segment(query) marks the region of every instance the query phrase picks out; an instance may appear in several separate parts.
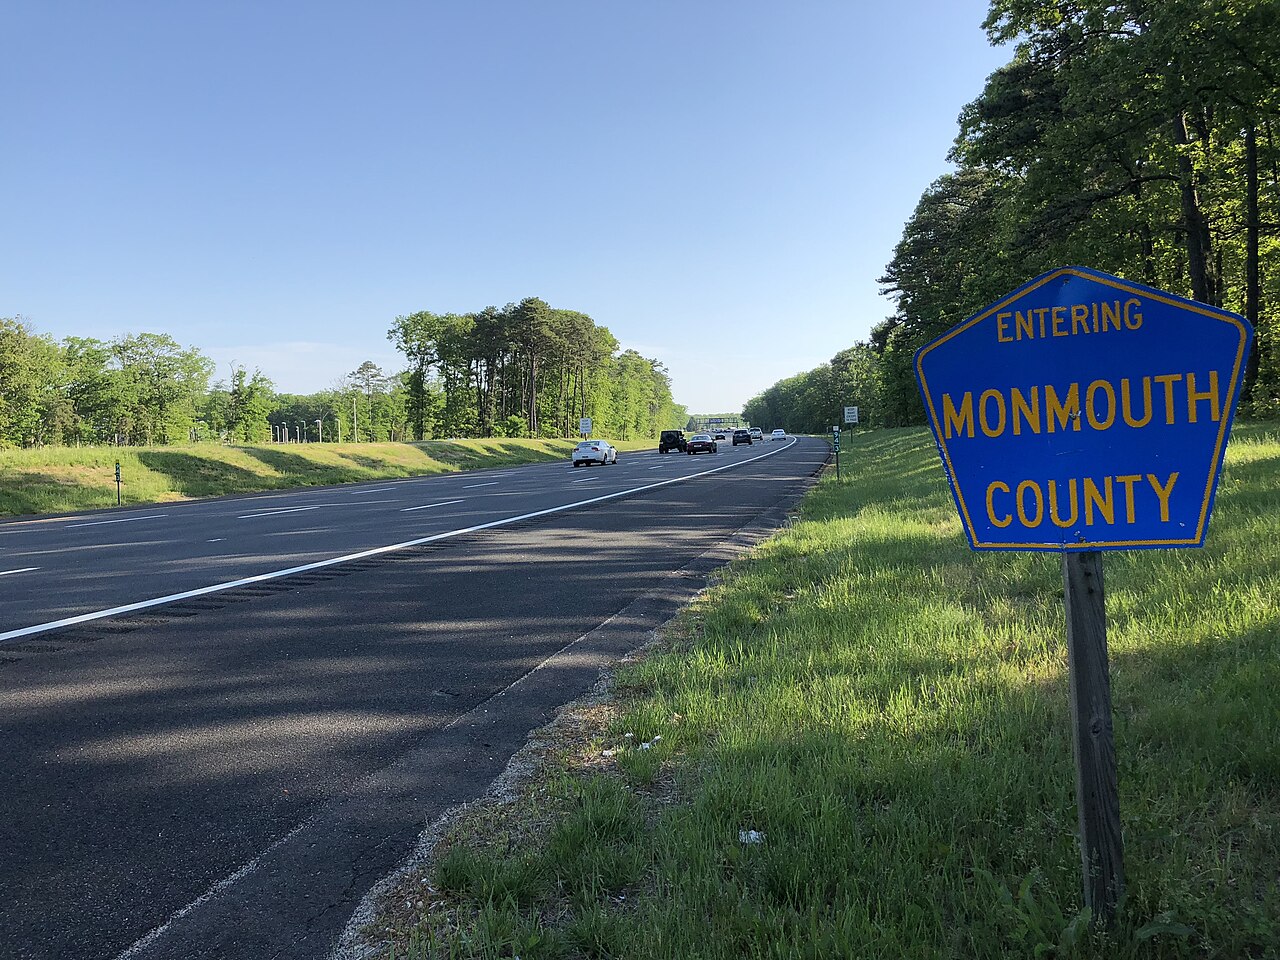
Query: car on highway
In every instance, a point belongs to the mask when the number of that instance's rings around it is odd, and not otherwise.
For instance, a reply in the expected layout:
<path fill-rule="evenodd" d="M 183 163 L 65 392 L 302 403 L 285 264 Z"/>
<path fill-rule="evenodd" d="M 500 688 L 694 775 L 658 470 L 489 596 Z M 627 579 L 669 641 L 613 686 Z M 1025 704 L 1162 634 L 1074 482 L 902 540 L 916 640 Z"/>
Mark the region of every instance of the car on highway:
<path fill-rule="evenodd" d="M 777 428 L 772 431 L 770 439 L 773 440 L 787 440 L 787 435 L 785 429 Z"/>
<path fill-rule="evenodd" d="M 661 432 L 659 442 L 659 453 L 664 454 L 671 450 L 685 451 L 687 442 L 682 431 L 678 430 L 665 430 Z"/>
<path fill-rule="evenodd" d="M 714 437 L 709 434 L 695 434 L 687 441 L 686 452 L 689 456 L 701 452 L 712 453 L 718 452 L 718 446 Z"/>
<path fill-rule="evenodd" d="M 726 439 L 727 438 L 726 434 L 723 430 L 719 430 L 714 432 L 713 437 L 717 441 Z"/>
<path fill-rule="evenodd" d="M 732 440 L 732 445 L 736 446 L 741 443 L 745 443 L 749 445 L 753 443 L 751 435 L 749 431 L 745 429 L 737 429 L 733 431 Z"/>
<path fill-rule="evenodd" d="M 749 430 L 752 441 L 763 441 L 763 433 L 761 428 L 753 427 Z"/>
<path fill-rule="evenodd" d="M 618 450 L 605 440 L 584 440 L 576 445 L 572 454 L 573 467 L 597 463 L 604 465 L 617 463 L 618 457 Z"/>

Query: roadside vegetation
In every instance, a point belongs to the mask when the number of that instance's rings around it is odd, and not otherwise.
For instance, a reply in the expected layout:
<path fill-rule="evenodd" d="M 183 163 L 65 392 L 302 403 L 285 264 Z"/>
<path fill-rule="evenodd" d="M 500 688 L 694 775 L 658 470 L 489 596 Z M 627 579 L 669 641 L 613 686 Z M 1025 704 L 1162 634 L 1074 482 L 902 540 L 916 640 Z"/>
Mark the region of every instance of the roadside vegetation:
<path fill-rule="evenodd" d="M 684 426 L 688 413 L 672 399 L 669 374 L 661 363 L 622 347 L 609 330 L 581 312 L 555 308 L 532 296 L 503 308 L 487 307 L 475 313 L 438 315 L 425 311 L 395 318 L 386 336 L 404 356 L 408 368 L 388 374 L 368 359 L 327 389 L 308 395 L 280 393 L 265 374 L 233 365 L 230 380 L 213 380 L 216 365 L 196 347 L 184 347 L 166 333 L 125 334 L 109 340 L 68 336 L 60 340 L 36 331 L 25 318 L 0 316 L 0 450 L 10 447 L 97 445 L 146 446 L 196 443 L 251 443 L 338 440 L 377 442 L 461 437 L 559 439 L 577 436 L 580 418 L 591 417 L 595 434 L 626 440 L 657 436 L 661 429 Z"/>
<path fill-rule="evenodd" d="M 672 625 L 656 651 L 616 672 L 613 705 L 580 707 L 571 735 L 551 744 L 540 770 L 511 795 L 472 806 L 455 819 L 421 871 L 403 878 L 375 925 L 386 957 L 922 958 L 1073 957 L 1092 958 L 1275 958 L 1280 938 L 1280 492 L 1280 428 L 1237 424 L 1205 549 L 1108 553 L 1105 571 L 1128 889 L 1117 927 L 1105 934 L 1092 929 L 1082 909 L 1059 557 L 1041 554 L 975 554 L 967 548 L 928 433 L 918 429 L 876 431 L 848 438 L 843 484 L 829 472 L 804 503 L 795 522 L 740 562 Z"/>
<path fill-rule="evenodd" d="M 511 439 L 345 444 L 279 444 L 231 447 L 213 444 L 141 448 L 86 447 L 82 448 L 43 447 L 0 451 L 0 516 L 72 512 L 116 505 L 115 463 L 121 463 L 123 504 L 130 505 L 319 485 L 327 485 L 515 465 L 567 459 L 576 441 Z M 651 448 L 655 440 L 613 441 L 621 451 Z"/>

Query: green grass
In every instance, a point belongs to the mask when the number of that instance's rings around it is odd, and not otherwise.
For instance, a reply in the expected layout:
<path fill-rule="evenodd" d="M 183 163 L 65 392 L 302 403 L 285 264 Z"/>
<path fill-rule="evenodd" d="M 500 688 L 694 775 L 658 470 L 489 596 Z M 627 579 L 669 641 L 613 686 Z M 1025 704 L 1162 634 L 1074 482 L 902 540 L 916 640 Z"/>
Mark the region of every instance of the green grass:
<path fill-rule="evenodd" d="M 141 448 L 38 448 L 0 451 L 0 516 L 72 512 L 116 505 L 115 462 L 121 462 L 123 504 L 137 504 L 307 486 L 336 484 L 559 460 L 566 458 L 575 440 L 441 440 L 412 443 L 310 444 L 227 447 L 212 444 Z M 621 451 L 651 448 L 657 441 L 616 441 Z"/>
<path fill-rule="evenodd" d="M 394 957 L 915 958 L 1051 957 L 1118 958 L 1272 958 L 1280 956 L 1280 436 L 1275 427 L 1237 426 L 1205 549 L 1109 553 L 1105 562 L 1118 762 L 1128 887 L 1118 925 L 1107 935 L 1091 928 L 1082 912 L 1059 557 L 1050 554 L 974 554 L 967 548 L 928 435 L 919 430 L 860 433 L 845 446 L 843 485 L 828 475 L 804 503 L 799 520 L 741 562 L 673 626 L 669 647 L 619 674 L 620 714 L 583 754 L 564 753 L 552 776 L 504 816 L 548 824 L 514 848 L 504 827 L 454 841 L 434 870 L 432 906 L 398 929 Z M 744 829 L 763 833 L 762 844 L 740 842 Z"/>

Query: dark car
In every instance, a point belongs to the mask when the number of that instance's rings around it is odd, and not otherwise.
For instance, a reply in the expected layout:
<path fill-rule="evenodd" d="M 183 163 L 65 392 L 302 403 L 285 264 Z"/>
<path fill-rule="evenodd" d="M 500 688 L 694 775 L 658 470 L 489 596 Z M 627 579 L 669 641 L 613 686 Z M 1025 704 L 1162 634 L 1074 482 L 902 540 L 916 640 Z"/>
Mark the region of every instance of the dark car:
<path fill-rule="evenodd" d="M 670 450 L 686 451 L 687 442 L 682 431 L 678 430 L 666 430 L 661 432 L 659 443 L 659 453 L 664 454 Z"/>
<path fill-rule="evenodd" d="M 687 441 L 686 448 L 686 453 L 689 455 L 702 452 L 711 453 L 716 453 L 718 449 L 717 443 L 713 437 L 708 434 L 696 434 Z"/>
<path fill-rule="evenodd" d="M 732 442 L 734 446 L 744 443 L 748 445 L 752 445 L 752 438 L 748 430 L 744 429 L 737 429 L 733 431 Z"/>
<path fill-rule="evenodd" d="M 715 440 L 722 440 L 727 439 L 726 433 L 722 430 L 716 430 L 713 435 Z"/>

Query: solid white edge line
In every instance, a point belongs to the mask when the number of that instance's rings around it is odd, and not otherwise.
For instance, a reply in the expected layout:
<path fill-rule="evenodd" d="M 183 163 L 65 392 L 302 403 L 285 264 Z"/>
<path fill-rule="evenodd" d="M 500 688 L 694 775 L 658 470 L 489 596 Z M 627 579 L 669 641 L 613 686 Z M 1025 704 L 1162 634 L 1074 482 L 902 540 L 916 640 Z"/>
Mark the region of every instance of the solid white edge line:
<path fill-rule="evenodd" d="M 487 522 L 386 546 L 261 574 L 169 595 L 0 633 L 0 642 L 167 604 L 283 577 L 397 551 L 466 534 L 565 511 L 718 473 L 784 452 L 799 441 L 793 439 L 789 444 L 765 454 L 693 474 L 669 479 L 520 515 Z"/>
<path fill-rule="evenodd" d="M 116 956 L 113 960 L 129 960 L 164 934 L 170 926 L 195 909 L 235 883 L 255 872 L 262 859 L 287 842 L 313 822 L 314 816 L 301 822 L 284 836 L 278 839 L 256 857 L 211 887 L 198 898 L 174 913 L 162 924 L 153 929 Z"/>
<path fill-rule="evenodd" d="M 462 489 L 473 489 L 473 488 L 491 485 L 496 485 L 500 482 L 495 480 L 491 481 L 464 486 L 463 485 Z"/>
<path fill-rule="evenodd" d="M 0 571 L 0 576 L 5 576 L 38 570 L 41 568 L 33 565 L 32 567 L 22 568 L 4 571 Z"/>
<path fill-rule="evenodd" d="M 465 502 L 465 499 L 458 499 L 454 500 L 446 501 L 405 508 L 401 508 L 400 512 L 410 512 L 440 506 L 448 505 Z"/>

